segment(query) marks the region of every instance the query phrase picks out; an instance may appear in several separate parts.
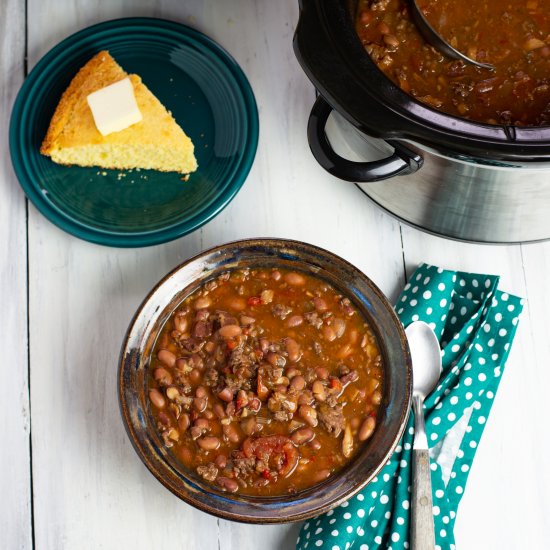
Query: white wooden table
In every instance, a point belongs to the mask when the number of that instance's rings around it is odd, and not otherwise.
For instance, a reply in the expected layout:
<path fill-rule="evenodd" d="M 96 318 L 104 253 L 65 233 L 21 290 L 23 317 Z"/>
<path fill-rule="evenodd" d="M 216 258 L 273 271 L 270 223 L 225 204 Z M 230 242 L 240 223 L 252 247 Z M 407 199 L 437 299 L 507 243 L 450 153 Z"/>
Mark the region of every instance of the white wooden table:
<path fill-rule="evenodd" d="M 408 228 L 373 207 L 356 187 L 328 176 L 311 157 L 304 132 L 315 92 L 293 57 L 291 41 L 298 13 L 296 0 L 0 0 L 0 347 L 2 354 L 0 397 L 0 549 L 159 549 L 166 548 L 238 550 L 293 548 L 299 526 L 247 526 L 216 519 L 180 502 L 149 474 L 129 444 L 120 418 L 116 394 L 116 371 L 120 343 L 133 312 L 151 286 L 173 267 L 200 250 L 233 239 L 256 236 L 288 237 L 308 241 L 335 251 L 365 271 L 393 300 L 418 262 L 426 261 L 449 268 L 501 274 L 503 288 L 527 298 L 527 305 L 458 516 L 457 539 L 459 549 L 548 549 L 550 538 L 550 470 L 548 466 L 550 402 L 550 244 L 515 246 L 480 246 L 449 241 Z M 234 55 L 251 81 L 259 106 L 261 131 L 257 158 L 246 184 L 231 205 L 203 229 L 167 245 L 135 250 L 118 250 L 92 245 L 63 233 L 47 221 L 26 200 L 14 176 L 8 155 L 7 128 L 12 103 L 27 71 L 60 39 L 93 23 L 117 17 L 138 15 L 170 18 L 193 26 L 213 37 Z"/>

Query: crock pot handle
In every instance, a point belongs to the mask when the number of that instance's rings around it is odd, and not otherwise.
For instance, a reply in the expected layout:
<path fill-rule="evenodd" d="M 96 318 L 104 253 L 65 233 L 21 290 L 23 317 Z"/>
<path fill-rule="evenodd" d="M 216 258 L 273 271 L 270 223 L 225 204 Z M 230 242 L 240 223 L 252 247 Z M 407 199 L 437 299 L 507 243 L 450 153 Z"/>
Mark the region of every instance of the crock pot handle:
<path fill-rule="evenodd" d="M 312 153 L 321 166 L 331 174 L 341 179 L 354 182 L 372 182 L 387 179 L 395 176 L 409 174 L 418 170 L 423 164 L 423 158 L 413 151 L 392 140 L 386 140 L 395 150 L 391 156 L 381 160 L 366 162 L 358 162 L 347 160 L 336 153 L 329 142 L 325 130 L 326 123 L 333 109 L 322 96 L 318 96 L 310 114 L 308 125 L 308 140 Z"/>

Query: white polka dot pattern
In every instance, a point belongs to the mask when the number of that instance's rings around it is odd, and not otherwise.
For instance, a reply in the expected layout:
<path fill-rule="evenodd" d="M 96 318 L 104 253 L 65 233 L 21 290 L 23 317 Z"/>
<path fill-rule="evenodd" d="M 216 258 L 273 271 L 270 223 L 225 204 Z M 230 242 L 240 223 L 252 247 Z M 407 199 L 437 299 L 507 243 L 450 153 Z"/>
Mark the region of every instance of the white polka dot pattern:
<path fill-rule="evenodd" d="M 397 313 L 405 326 L 418 319 L 430 324 L 441 342 L 443 366 L 443 372 L 439 386 L 426 400 L 426 425 L 430 447 L 437 446 L 466 414 L 471 415 L 451 471 L 445 474 L 437 461 L 431 464 L 436 535 L 436 549 L 455 550 L 454 527 L 458 505 L 462 497 L 478 444 L 487 422 L 523 306 L 523 299 L 497 291 L 499 277 L 449 271 L 423 264 L 415 272 L 399 297 Z M 362 492 L 325 515 L 305 523 L 297 541 L 297 550 L 316 548 L 339 550 L 354 548 L 361 550 L 409 549 L 410 495 L 412 445 L 414 434 L 412 414 L 405 434 L 387 464 Z"/>

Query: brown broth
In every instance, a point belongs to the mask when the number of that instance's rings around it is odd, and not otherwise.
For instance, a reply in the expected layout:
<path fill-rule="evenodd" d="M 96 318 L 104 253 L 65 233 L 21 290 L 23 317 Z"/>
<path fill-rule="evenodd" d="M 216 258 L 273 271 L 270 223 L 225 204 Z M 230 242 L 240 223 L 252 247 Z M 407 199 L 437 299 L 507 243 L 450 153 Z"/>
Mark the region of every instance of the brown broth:
<path fill-rule="evenodd" d="M 153 351 L 148 382 L 153 417 L 166 445 L 185 466 L 226 491 L 265 496 L 292 493 L 316 484 L 336 472 L 349 462 L 372 433 L 383 391 L 383 369 L 377 342 L 367 322 L 350 302 L 324 281 L 298 272 L 264 268 L 253 270 L 235 270 L 207 283 L 183 302 L 164 326 Z M 317 416 L 317 424 L 313 419 L 311 409 Z"/>
<path fill-rule="evenodd" d="M 464 3 L 447 0 L 424 0 L 419 4 L 427 18 L 437 31 L 457 49 L 477 61 L 493 64 L 495 70 L 491 71 L 448 58 L 426 43 L 413 23 L 407 3 L 403 0 L 359 0 L 356 22 L 356 30 L 365 48 L 379 68 L 403 90 L 425 104 L 447 113 L 476 121 L 494 124 L 512 124 L 524 126 L 550 125 L 550 14 L 547 3 L 540 0 L 505 2 L 498 0 L 479 0 L 464 10 Z"/>

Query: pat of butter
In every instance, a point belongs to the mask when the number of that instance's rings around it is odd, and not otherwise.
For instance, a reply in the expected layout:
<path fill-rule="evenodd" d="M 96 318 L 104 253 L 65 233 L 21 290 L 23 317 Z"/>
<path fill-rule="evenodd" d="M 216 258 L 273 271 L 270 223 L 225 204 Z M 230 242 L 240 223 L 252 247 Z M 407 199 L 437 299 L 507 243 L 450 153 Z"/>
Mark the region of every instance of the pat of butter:
<path fill-rule="evenodd" d="M 98 130 L 103 136 L 123 130 L 136 123 L 142 121 L 142 115 L 137 104 L 134 93 L 133 86 L 129 78 L 125 79 L 105 87 L 92 93 L 87 96 L 87 101 L 91 109 L 95 124 Z"/>

